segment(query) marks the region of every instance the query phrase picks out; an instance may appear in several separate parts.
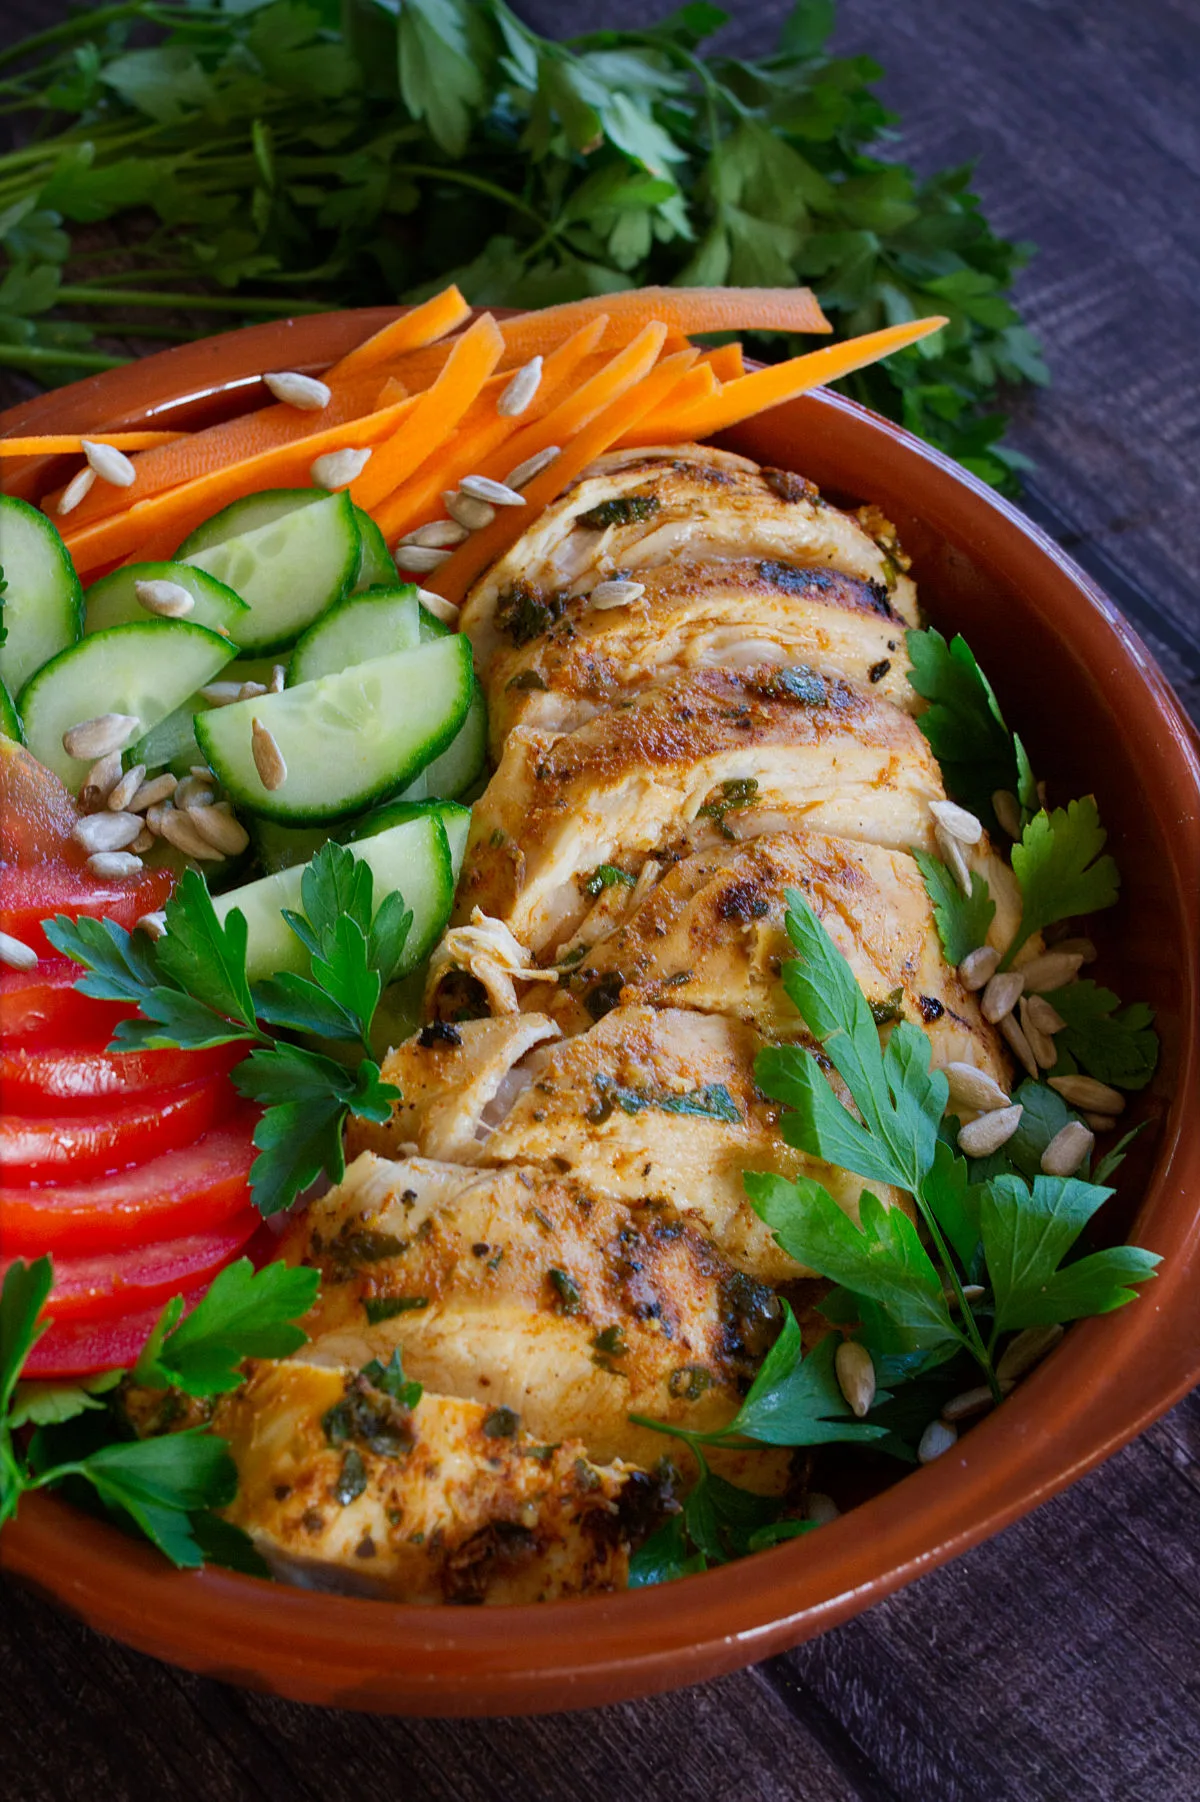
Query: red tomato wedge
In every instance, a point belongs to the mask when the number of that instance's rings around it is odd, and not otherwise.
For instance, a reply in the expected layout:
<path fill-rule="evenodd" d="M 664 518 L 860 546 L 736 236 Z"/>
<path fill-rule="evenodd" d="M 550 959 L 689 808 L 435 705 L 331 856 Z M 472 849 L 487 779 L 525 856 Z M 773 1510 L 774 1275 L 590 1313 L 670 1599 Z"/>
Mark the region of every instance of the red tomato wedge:
<path fill-rule="evenodd" d="M 125 1004 L 99 1000 L 80 994 L 74 985 L 85 974 L 81 967 L 64 959 L 41 960 L 35 969 L 27 972 L 8 970 L 0 974 L 0 1045 L 50 1043 L 60 1046 L 81 1045 L 102 1048 L 108 1043 L 117 1022 L 135 1011 Z"/>
<path fill-rule="evenodd" d="M 233 1106 L 233 1091 L 223 1074 L 174 1090 L 141 1096 L 91 1112 L 30 1117 L 5 1115 L 0 1121 L 0 1182 L 6 1184 L 44 1184 L 63 1179 L 79 1180 L 124 1170 L 192 1142 Z"/>
<path fill-rule="evenodd" d="M 147 1092 L 177 1087 L 206 1077 L 226 1074 L 247 1051 L 243 1043 L 202 1050 L 157 1050 L 115 1053 L 85 1047 L 68 1050 L 19 1050 L 0 1041 L 0 1113 L 36 1116 L 94 1109 L 107 1100 L 144 1096 Z"/>
<path fill-rule="evenodd" d="M 161 1312 L 160 1302 L 137 1313 L 102 1321 L 64 1320 L 52 1324 L 35 1344 L 24 1365 L 22 1375 L 29 1379 L 84 1377 L 109 1370 L 131 1367 L 136 1361 Z M 184 1294 L 185 1313 L 197 1304 L 205 1292 L 203 1284 Z"/>
<path fill-rule="evenodd" d="M 169 1151 L 134 1169 L 98 1180 L 26 1188 L 0 1179 L 0 1240 L 6 1256 L 30 1258 L 45 1254 L 76 1256 L 143 1245 L 154 1240 L 199 1234 L 225 1224 L 249 1204 L 249 1169 L 256 1154 L 251 1138 L 259 1113 L 243 1107 L 235 1116 L 180 1150 Z"/>
<path fill-rule="evenodd" d="M 82 869 L 87 853 L 69 837 L 79 817 L 78 804 L 55 775 L 12 739 L 0 738 L 0 790 L 3 794 L 3 806 L 0 810 L 0 862 L 34 868 L 49 858 L 62 858 Z"/>
<path fill-rule="evenodd" d="M 33 868 L 0 865 L 0 928 L 43 956 L 52 950 L 41 929 L 41 921 L 56 915 L 106 917 L 131 930 L 142 915 L 162 908 L 173 886 L 174 874 L 167 868 L 149 869 L 135 880 L 99 880 L 60 861 L 48 860 Z"/>
<path fill-rule="evenodd" d="M 100 1254 L 79 1258 L 55 1258 L 54 1285 L 43 1313 L 54 1322 L 116 1319 L 154 1305 L 161 1307 L 172 1295 L 189 1292 L 200 1283 L 206 1284 L 244 1248 L 262 1222 L 256 1210 L 251 1208 L 242 1211 L 224 1226 L 208 1232 L 115 1254 Z M 0 1279 L 8 1265 L 0 1260 Z"/>

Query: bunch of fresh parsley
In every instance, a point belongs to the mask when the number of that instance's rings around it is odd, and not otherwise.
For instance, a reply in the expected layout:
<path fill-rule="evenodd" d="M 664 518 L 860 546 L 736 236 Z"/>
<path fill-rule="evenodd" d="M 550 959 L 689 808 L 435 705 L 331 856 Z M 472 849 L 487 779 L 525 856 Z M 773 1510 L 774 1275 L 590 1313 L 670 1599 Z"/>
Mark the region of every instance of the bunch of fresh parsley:
<path fill-rule="evenodd" d="M 9 263 L 0 286 L 0 362 L 57 382 L 118 360 L 95 346 L 97 332 L 190 336 L 240 319 L 412 298 L 455 278 L 477 303 L 534 306 L 649 283 L 812 286 L 840 334 L 936 312 L 950 316 L 946 331 L 846 382 L 848 391 L 947 449 L 991 482 L 1008 483 L 1021 460 L 999 443 L 1006 422 L 995 406 L 1002 385 L 1047 379 L 1035 342 L 1008 297 L 1027 250 L 992 233 L 962 167 L 921 180 L 905 165 L 873 154 L 893 121 L 871 89 L 882 70 L 868 58 L 828 55 L 835 0 L 797 0 L 774 53 L 756 63 L 702 52 L 727 15 L 698 0 L 639 30 L 597 30 L 561 43 L 539 38 L 500 0 L 249 0 L 216 9 L 174 0 L 117 0 L 0 53 L 0 108 L 35 125 L 27 145 L 0 158 L 0 243 Z M 97 249 L 91 225 L 120 219 L 122 249 Z"/>
<path fill-rule="evenodd" d="M 269 1574 L 246 1537 L 212 1512 L 229 1504 L 236 1492 L 237 1472 L 226 1441 L 199 1426 L 141 1440 L 131 1437 L 116 1405 L 116 1393 L 126 1374 L 119 1369 L 80 1383 L 21 1381 L 21 1369 L 47 1322 L 40 1319 L 53 1285 L 51 1261 L 45 1256 L 30 1265 L 18 1259 L 8 1267 L 0 1293 L 0 1527 L 15 1514 L 23 1493 L 65 1485 L 69 1494 L 101 1504 L 112 1519 L 142 1532 L 178 1567 L 195 1568 L 207 1559 L 258 1575 Z M 203 1400 L 234 1390 L 243 1381 L 238 1366 L 248 1357 L 284 1358 L 305 1342 L 305 1333 L 293 1323 L 313 1305 L 320 1276 L 315 1270 L 271 1263 L 255 1274 L 247 1258 L 226 1267 L 185 1320 L 180 1297 L 168 1303 L 130 1376 L 132 1382 Z M 23 1446 L 21 1428 L 37 1429 Z"/>
<path fill-rule="evenodd" d="M 110 1049 L 201 1048 L 244 1040 L 254 1047 L 231 1074 L 239 1093 L 266 1108 L 253 1135 L 260 1152 L 251 1169 L 252 1199 L 265 1217 L 285 1208 L 322 1173 L 336 1183 L 344 1173 L 343 1127 L 348 1115 L 386 1122 L 400 1093 L 382 1080 L 370 1052 L 370 1029 L 382 989 L 396 970 L 413 918 L 399 893 L 389 893 L 375 909 L 373 873 L 352 851 L 330 840 L 303 871 L 301 914 L 285 909 L 284 918 L 311 958 L 310 976 L 286 972 L 251 985 L 246 972 L 247 922 L 236 907 L 220 922 L 202 876 L 189 869 L 165 906 L 165 934 L 156 941 L 141 933 L 131 934 L 109 918 L 44 921 L 44 932 L 57 949 L 89 971 L 76 985 L 85 995 L 133 1004 L 142 1016 L 118 1022 Z M 276 1035 L 281 1031 L 332 1042 L 340 1058 Z"/>

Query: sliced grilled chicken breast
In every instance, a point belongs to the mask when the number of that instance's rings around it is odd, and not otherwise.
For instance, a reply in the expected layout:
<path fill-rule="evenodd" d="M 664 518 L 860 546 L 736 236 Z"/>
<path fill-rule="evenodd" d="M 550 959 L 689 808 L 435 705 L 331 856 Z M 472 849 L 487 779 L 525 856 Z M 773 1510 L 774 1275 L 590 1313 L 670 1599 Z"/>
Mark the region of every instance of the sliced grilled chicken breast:
<path fill-rule="evenodd" d="M 790 472 L 762 469 L 748 460 L 711 447 L 696 445 L 619 451 L 605 455 L 536 520 L 513 548 L 490 568 L 466 597 L 461 626 L 472 637 L 479 669 L 485 676 L 501 640 L 500 629 L 506 614 L 547 608 L 555 595 L 584 592 L 619 571 L 636 575 L 661 564 L 754 557 L 837 569 L 884 587 L 899 618 L 916 625 L 915 591 L 887 545 L 890 528 L 880 515 L 868 514 L 869 528 L 824 501 L 812 484 Z"/>
<path fill-rule="evenodd" d="M 242 1389 L 218 1404 L 212 1427 L 229 1441 L 239 1476 L 238 1494 L 225 1516 L 248 1533 L 275 1575 L 301 1585 L 413 1603 L 538 1601 L 624 1587 L 630 1550 L 655 1520 L 655 1481 L 618 1462 L 598 1468 L 575 1437 L 548 1446 L 485 1403 L 426 1393 L 411 1410 L 355 1371 L 295 1359 L 257 1365 Z"/>
<path fill-rule="evenodd" d="M 513 1409 L 527 1430 L 545 1439 L 581 1438 L 592 1458 L 653 1464 L 666 1449 L 662 1436 L 629 1421 L 631 1411 L 707 1431 L 727 1423 L 778 1326 L 779 1307 L 770 1289 L 734 1269 L 697 1230 L 664 1205 L 635 1207 L 597 1196 L 580 1183 L 522 1166 L 483 1171 L 416 1158 L 391 1163 L 364 1152 L 339 1186 L 317 1202 L 283 1246 L 289 1261 L 315 1263 L 323 1273 L 320 1300 L 304 1324 L 313 1341 L 308 1354 L 356 1366 L 401 1346 L 405 1371 L 430 1389 Z M 776 1486 L 788 1460 L 753 1452 L 725 1454 L 724 1467 Z"/>
<path fill-rule="evenodd" d="M 574 932 L 588 905 L 582 883 L 604 863 L 637 869 L 644 857 L 679 834 L 704 809 L 718 821 L 747 803 L 801 809 L 810 828 L 900 849 L 933 844 L 928 802 L 944 795 L 937 766 L 913 719 L 887 702 L 841 681 L 791 684 L 789 671 L 702 670 L 645 689 L 623 708 L 552 740 L 520 727 L 511 734 L 498 770 L 475 808 L 456 918 L 466 920 L 473 905 L 502 920 L 536 953 L 548 949 Z"/>
<path fill-rule="evenodd" d="M 706 563 L 673 563 L 636 572 L 645 594 L 618 607 L 593 604 L 589 595 L 566 599 L 548 629 L 534 633 L 538 618 L 510 619 L 488 671 L 492 752 L 498 760 L 511 727 L 523 723 L 543 732 L 568 730 L 619 703 L 636 687 L 699 667 L 743 668 L 796 663 L 828 678 L 845 678 L 914 713 L 922 705 L 907 680 L 906 624 L 895 612 L 883 585 L 827 568 L 806 568 L 777 561 L 741 559 Z"/>

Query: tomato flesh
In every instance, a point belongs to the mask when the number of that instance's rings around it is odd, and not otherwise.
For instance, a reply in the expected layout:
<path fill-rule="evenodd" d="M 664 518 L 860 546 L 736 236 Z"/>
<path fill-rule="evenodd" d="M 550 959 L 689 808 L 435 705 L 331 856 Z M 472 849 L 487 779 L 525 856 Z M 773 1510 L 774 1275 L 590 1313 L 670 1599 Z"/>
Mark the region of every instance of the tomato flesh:
<path fill-rule="evenodd" d="M 0 866 L 0 928 L 42 955 L 52 952 L 40 923 L 57 915 L 106 917 L 131 930 L 142 915 L 162 909 L 173 885 L 174 873 L 168 868 L 147 869 L 135 880 L 99 880 L 59 859 L 48 859 L 31 869 L 9 864 Z"/>
<path fill-rule="evenodd" d="M 5 1116 L 0 1122 L 0 1183 L 9 1184 L 41 1184 L 112 1174 L 168 1151 L 189 1145 L 232 1106 L 233 1093 L 226 1077 L 217 1076 L 175 1090 L 136 1097 L 123 1104 L 85 1113 L 48 1115 L 41 1117 Z"/>
<path fill-rule="evenodd" d="M 109 1321 L 64 1320 L 53 1323 L 33 1346 L 21 1373 L 28 1379 L 83 1377 L 134 1365 L 161 1312 L 161 1303 Z M 205 1293 L 205 1283 L 184 1294 L 184 1311 L 190 1311 Z"/>
<path fill-rule="evenodd" d="M 0 1041 L 0 1112 L 34 1116 L 94 1108 L 106 1100 L 143 1096 L 146 1092 L 178 1087 L 208 1076 L 224 1075 L 245 1055 L 245 1044 L 222 1045 L 205 1050 L 155 1050 L 114 1054 L 101 1049 L 41 1050 L 16 1050 Z"/>
<path fill-rule="evenodd" d="M 252 1139 L 258 1111 L 243 1107 L 230 1119 L 211 1129 L 194 1143 L 156 1157 L 134 1169 L 94 1181 L 71 1181 L 31 1188 L 0 1180 L 0 1241 L 6 1255 L 33 1258 L 48 1252 L 56 1258 L 142 1246 L 156 1239 L 186 1236 L 210 1230 L 228 1221 L 249 1203 L 249 1170 L 256 1154 Z"/>
<path fill-rule="evenodd" d="M 100 1000 L 81 994 L 74 985 L 85 973 L 77 964 L 58 958 L 41 960 L 33 970 L 26 972 L 7 970 L 0 974 L 0 1045 L 54 1044 L 58 1046 L 84 1045 L 102 1048 L 107 1044 L 118 1021 L 131 1016 L 134 1010 L 124 1004 Z"/>
<path fill-rule="evenodd" d="M 35 866 L 50 857 L 65 857 L 67 861 L 82 866 L 87 854 L 69 838 L 80 813 L 76 802 L 59 778 L 13 740 L 4 738 L 0 740 L 0 786 L 5 801 L 0 816 L 0 861 L 28 867 Z"/>

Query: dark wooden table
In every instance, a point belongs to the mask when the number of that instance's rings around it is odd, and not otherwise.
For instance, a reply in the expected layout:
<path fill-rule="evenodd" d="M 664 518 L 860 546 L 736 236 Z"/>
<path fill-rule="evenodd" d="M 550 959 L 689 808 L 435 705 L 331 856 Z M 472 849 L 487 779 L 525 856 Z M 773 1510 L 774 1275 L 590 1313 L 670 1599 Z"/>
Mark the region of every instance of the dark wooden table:
<path fill-rule="evenodd" d="M 569 1717 L 452 1724 L 372 1719 L 293 1706 L 178 1673 L 103 1641 L 11 1585 L 0 1585 L 0 1797 L 5 1802 L 174 1802 L 372 1802 L 384 1796 L 433 1802 L 644 1802 L 1135 1802 L 1196 1802 L 1200 1789 L 1200 1404 L 1195 1394 L 1126 1451 L 1029 1520 L 824 1639 L 734 1677 L 660 1700 Z M 1016 443 L 1037 461 L 1028 503 L 1128 612 L 1200 717 L 1200 114 L 1194 93 L 1200 43 L 1198 0 L 906 0 L 842 0 L 838 45 L 874 54 L 889 71 L 883 93 L 903 115 L 902 154 L 924 168 L 978 158 L 980 191 L 998 228 L 1043 247 L 1022 281 L 1022 301 L 1045 341 L 1055 385 L 1020 402 Z M 731 47 L 759 51 L 787 10 L 781 0 L 729 0 Z M 535 23 L 646 17 L 646 0 L 604 0 L 572 14 L 541 0 L 520 7 Z M 7 0 L 5 33 L 33 29 L 59 16 L 58 0 Z"/>

